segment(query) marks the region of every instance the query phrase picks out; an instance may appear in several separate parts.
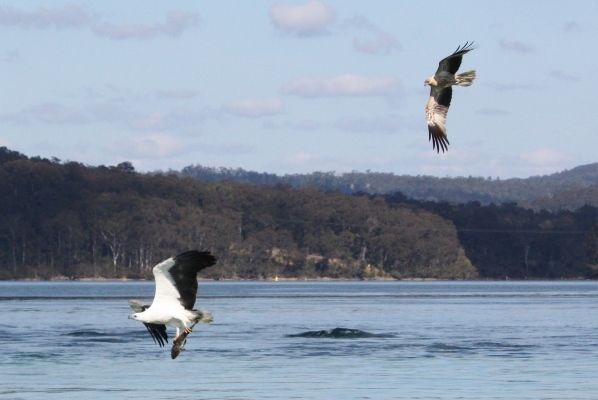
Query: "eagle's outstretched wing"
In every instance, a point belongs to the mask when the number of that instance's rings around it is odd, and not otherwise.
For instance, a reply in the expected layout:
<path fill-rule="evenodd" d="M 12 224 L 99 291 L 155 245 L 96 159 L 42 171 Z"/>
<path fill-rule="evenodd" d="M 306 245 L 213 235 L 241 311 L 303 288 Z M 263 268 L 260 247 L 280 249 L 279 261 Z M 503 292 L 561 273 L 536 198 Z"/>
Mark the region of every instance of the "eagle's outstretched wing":
<path fill-rule="evenodd" d="M 442 72 L 446 71 L 454 75 L 458 70 L 461 64 L 463 55 L 470 51 L 474 49 L 474 42 L 466 42 L 464 46 L 459 46 L 454 53 L 446 57 L 440 61 L 436 74 L 437 75 Z"/>
<path fill-rule="evenodd" d="M 426 116 L 429 134 L 429 138 L 433 143 L 433 148 L 437 150 L 437 152 L 449 150 L 448 149 L 449 142 L 446 133 L 446 119 L 452 96 L 452 88 L 450 87 L 442 88 L 432 87 L 427 105 L 426 106 Z"/>
<path fill-rule="evenodd" d="M 197 279 L 197 273 L 201 270 L 215 264 L 216 258 L 208 252 L 201 252 L 193 250 L 185 252 L 164 261 L 157 265 L 153 269 L 153 274 L 155 279 L 156 289 L 154 303 L 170 303 L 175 302 L 179 303 L 186 309 L 191 310 L 195 303 L 198 288 Z"/>

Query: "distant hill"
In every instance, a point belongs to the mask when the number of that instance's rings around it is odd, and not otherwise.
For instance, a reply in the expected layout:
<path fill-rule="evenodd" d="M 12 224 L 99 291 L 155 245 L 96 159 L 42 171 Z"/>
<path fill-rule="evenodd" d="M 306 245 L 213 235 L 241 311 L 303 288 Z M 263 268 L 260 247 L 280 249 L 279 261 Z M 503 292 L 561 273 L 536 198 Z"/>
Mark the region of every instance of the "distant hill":
<path fill-rule="evenodd" d="M 598 184 L 598 163 L 593 163 L 553 174 L 526 178 L 498 179 L 475 177 L 440 178 L 429 176 L 419 176 L 397 175 L 391 173 L 363 172 L 354 172 L 339 174 L 332 172 L 316 172 L 309 174 L 292 174 L 281 176 L 273 174 L 227 168 L 214 168 L 197 165 L 185 167 L 179 174 L 210 182 L 219 181 L 231 181 L 272 186 L 282 184 L 297 188 L 314 187 L 328 191 L 339 191 L 343 193 L 353 193 L 386 194 L 400 192 L 410 198 L 426 201 L 445 201 L 455 204 L 477 201 L 483 204 L 497 204 L 513 202 L 529 207 L 537 207 L 550 204 L 551 209 L 568 209 L 579 205 L 572 202 L 558 203 L 559 193 L 563 192 L 572 193 Z M 585 192 L 583 197 L 585 204 L 598 206 L 598 198 L 592 190 Z M 558 199 L 550 202 L 539 199 Z"/>
<path fill-rule="evenodd" d="M 590 186 L 585 187 L 561 190 L 551 195 L 539 197 L 528 202 L 524 203 L 524 205 L 537 210 L 543 209 L 553 211 L 565 209 L 568 210 L 575 210 L 587 205 L 598 207 L 598 183 Z"/>
<path fill-rule="evenodd" d="M 277 277 L 286 278 L 430 278 L 461 279 L 478 277 L 477 271 L 464 254 L 453 223 L 439 216 L 411 205 L 390 205 L 381 199 L 286 187 L 267 187 L 229 182 L 208 183 L 172 175 L 139 174 L 128 161 L 115 166 L 90 167 L 79 163 L 28 157 L 0 147 L 0 279 L 31 278 L 150 277 L 153 264 L 182 251 L 195 248 L 211 250 L 218 259 L 217 267 L 205 272 L 212 278 L 260 279 Z"/>
<path fill-rule="evenodd" d="M 234 182 L 207 182 L 174 174 L 138 174 L 129 161 L 113 166 L 87 166 L 79 163 L 31 157 L 0 147 L 0 279 L 39 278 L 85 278 L 150 277 L 152 265 L 165 258 L 191 248 L 208 249 L 218 257 L 217 267 L 208 269 L 204 277 L 234 279 L 298 278 L 387 279 L 431 278 L 444 279 L 527 279 L 598 278 L 598 208 L 586 206 L 574 211 L 540 212 L 511 203 L 484 205 L 474 202 L 460 204 L 415 200 L 396 192 L 389 194 L 349 194 L 270 183 L 266 186 Z"/>

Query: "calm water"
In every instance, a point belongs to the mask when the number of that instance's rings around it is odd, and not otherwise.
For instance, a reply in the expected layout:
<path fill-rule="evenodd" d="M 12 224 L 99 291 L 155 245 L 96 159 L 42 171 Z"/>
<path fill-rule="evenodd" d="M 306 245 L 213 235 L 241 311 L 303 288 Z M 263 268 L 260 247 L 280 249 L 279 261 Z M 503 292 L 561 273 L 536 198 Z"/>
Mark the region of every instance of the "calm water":
<path fill-rule="evenodd" d="M 198 326 L 189 337 L 186 350 L 177 360 L 170 360 L 169 348 L 158 348 L 140 323 L 126 318 L 130 313 L 127 298 L 152 299 L 152 282 L 0 283 L 0 399 L 413 399 L 598 399 L 598 282 L 469 283 L 454 282 L 269 282 L 201 282 L 198 306 L 214 312 L 214 324 Z M 371 334 L 336 338 L 323 336 L 303 337 L 303 332 L 332 329 L 338 327 L 357 329 Z"/>

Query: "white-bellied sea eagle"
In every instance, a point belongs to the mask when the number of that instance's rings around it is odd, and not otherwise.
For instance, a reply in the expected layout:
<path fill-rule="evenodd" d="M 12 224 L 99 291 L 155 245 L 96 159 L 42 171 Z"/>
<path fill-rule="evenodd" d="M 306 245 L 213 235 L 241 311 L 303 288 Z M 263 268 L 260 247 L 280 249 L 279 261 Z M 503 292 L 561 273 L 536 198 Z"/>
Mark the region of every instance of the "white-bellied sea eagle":
<path fill-rule="evenodd" d="M 136 300 L 130 300 L 129 305 L 136 312 L 129 317 L 143 323 L 156 343 L 162 348 L 168 340 L 166 325 L 174 326 L 176 330 L 171 356 L 175 358 L 180 352 L 188 335 L 196 323 L 201 322 L 209 323 L 213 320 L 210 312 L 194 309 L 198 287 L 197 275 L 199 271 L 215 264 L 216 258 L 209 253 L 192 250 L 167 259 L 153 267 L 153 273 L 155 280 L 155 294 L 152 304 L 148 306 Z"/>

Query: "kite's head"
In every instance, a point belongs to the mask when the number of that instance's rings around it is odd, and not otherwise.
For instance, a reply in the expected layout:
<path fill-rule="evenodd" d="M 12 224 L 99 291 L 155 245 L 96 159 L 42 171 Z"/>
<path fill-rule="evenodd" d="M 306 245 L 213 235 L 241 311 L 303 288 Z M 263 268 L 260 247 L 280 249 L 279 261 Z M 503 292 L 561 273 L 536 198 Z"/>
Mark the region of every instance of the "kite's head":
<path fill-rule="evenodd" d="M 424 86 L 428 85 L 431 86 L 437 86 L 437 82 L 434 77 L 430 77 L 424 81 Z"/>
<path fill-rule="evenodd" d="M 139 320 L 139 314 L 137 313 L 136 313 L 129 315 L 128 319 L 129 318 L 130 319 Z"/>

